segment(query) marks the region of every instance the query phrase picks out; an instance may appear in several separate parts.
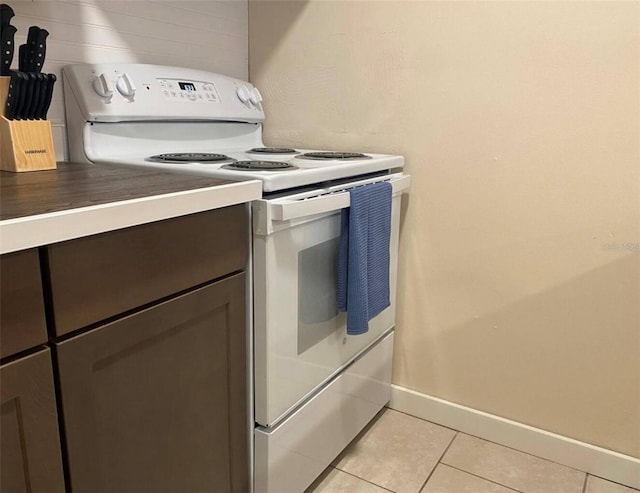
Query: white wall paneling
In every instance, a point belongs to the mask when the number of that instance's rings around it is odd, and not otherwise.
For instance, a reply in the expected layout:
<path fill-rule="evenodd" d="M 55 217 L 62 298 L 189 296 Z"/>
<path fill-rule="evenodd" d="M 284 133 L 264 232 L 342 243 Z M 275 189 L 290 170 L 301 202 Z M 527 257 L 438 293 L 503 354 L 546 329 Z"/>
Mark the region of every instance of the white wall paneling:
<path fill-rule="evenodd" d="M 167 1 L 157 0 L 120 1 L 116 0 L 56 0 L 44 1 L 8 0 L 16 14 L 12 23 L 17 27 L 16 46 L 25 43 L 29 25 L 37 25 L 48 30 L 47 55 L 44 71 L 61 77 L 61 68 L 66 64 L 108 62 L 141 63 L 181 66 L 206 70 L 244 79 L 248 78 L 248 31 L 247 0 L 198 1 L 182 0 Z M 53 125 L 57 159 L 62 160 L 66 155 L 64 102 L 62 84 L 58 81 L 48 116 Z M 13 65 L 17 68 L 17 49 Z"/>

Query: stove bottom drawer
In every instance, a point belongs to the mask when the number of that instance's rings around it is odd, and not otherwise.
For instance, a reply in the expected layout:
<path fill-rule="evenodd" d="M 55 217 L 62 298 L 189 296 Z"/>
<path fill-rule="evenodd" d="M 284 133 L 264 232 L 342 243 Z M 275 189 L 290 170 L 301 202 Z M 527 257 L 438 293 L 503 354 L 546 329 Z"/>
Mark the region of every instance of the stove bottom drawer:
<path fill-rule="evenodd" d="M 393 346 L 393 331 L 383 338 L 304 405 L 285 420 L 272 429 L 260 427 L 255 430 L 255 493 L 301 493 L 308 487 L 390 399 L 390 387 Z"/>

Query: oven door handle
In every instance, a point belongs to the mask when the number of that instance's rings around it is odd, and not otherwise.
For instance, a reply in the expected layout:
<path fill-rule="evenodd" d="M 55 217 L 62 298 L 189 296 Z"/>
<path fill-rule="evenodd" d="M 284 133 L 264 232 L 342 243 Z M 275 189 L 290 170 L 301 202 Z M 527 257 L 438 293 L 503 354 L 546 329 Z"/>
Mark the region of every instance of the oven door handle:
<path fill-rule="evenodd" d="M 270 201 L 270 210 L 272 219 L 282 221 L 291 220 L 323 213 L 339 210 L 350 206 L 350 199 L 349 188 L 362 185 L 384 181 L 389 181 L 392 186 L 392 192 L 394 196 L 409 191 L 411 178 L 410 175 L 400 174 L 396 174 L 389 177 L 366 180 L 350 184 L 348 188 L 337 189 L 335 190 L 329 189 L 316 195 L 308 197 L 289 198 Z"/>

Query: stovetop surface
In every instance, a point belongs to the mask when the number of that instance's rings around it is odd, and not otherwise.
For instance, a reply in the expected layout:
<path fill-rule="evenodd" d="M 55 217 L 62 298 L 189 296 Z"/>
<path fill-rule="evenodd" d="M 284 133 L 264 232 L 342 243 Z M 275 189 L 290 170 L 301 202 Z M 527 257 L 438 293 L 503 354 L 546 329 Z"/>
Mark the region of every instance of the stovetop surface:
<path fill-rule="evenodd" d="M 216 149 L 210 152 L 227 156 L 229 160 L 208 162 L 187 161 L 175 162 L 160 162 L 151 159 L 148 155 L 140 156 L 133 153 L 129 156 L 121 156 L 115 159 L 101 158 L 97 162 L 157 168 L 168 171 L 238 180 L 260 179 L 263 183 L 263 190 L 267 193 L 301 186 L 324 183 L 332 180 L 358 176 L 373 172 L 403 167 L 404 161 L 403 156 L 396 156 L 368 153 L 363 157 L 340 160 L 306 159 L 303 154 L 309 152 L 332 152 L 303 149 L 295 149 L 296 154 L 273 153 L 260 153 L 259 158 L 249 149 Z M 233 169 L 228 166 L 234 162 L 259 161 L 287 163 L 294 168 L 286 167 L 279 170 L 277 165 L 269 166 L 268 170 L 252 169 Z"/>

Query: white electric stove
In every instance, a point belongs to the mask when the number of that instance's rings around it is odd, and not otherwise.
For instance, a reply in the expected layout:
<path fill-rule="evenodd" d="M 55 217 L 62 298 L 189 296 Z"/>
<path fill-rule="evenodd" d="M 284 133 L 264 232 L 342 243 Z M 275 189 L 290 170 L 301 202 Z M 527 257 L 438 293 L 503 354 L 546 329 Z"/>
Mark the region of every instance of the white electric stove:
<path fill-rule="evenodd" d="M 237 180 L 259 179 L 263 184 L 263 199 L 252 203 L 253 236 L 251 274 L 253 355 L 254 443 L 254 490 L 259 493 L 301 493 L 389 400 L 393 343 L 398 235 L 401 194 L 409 189 L 410 177 L 402 172 L 404 157 L 380 154 L 266 147 L 262 140 L 263 109 L 261 93 L 248 82 L 192 69 L 134 64 L 104 64 L 65 66 L 63 76 L 71 161 L 137 166 Z M 346 335 L 346 314 L 338 312 L 336 302 L 337 256 L 341 209 L 349 206 L 351 187 L 389 180 L 393 188 L 390 249 L 390 285 L 391 305 L 370 321 L 368 333 L 356 336 Z"/>

